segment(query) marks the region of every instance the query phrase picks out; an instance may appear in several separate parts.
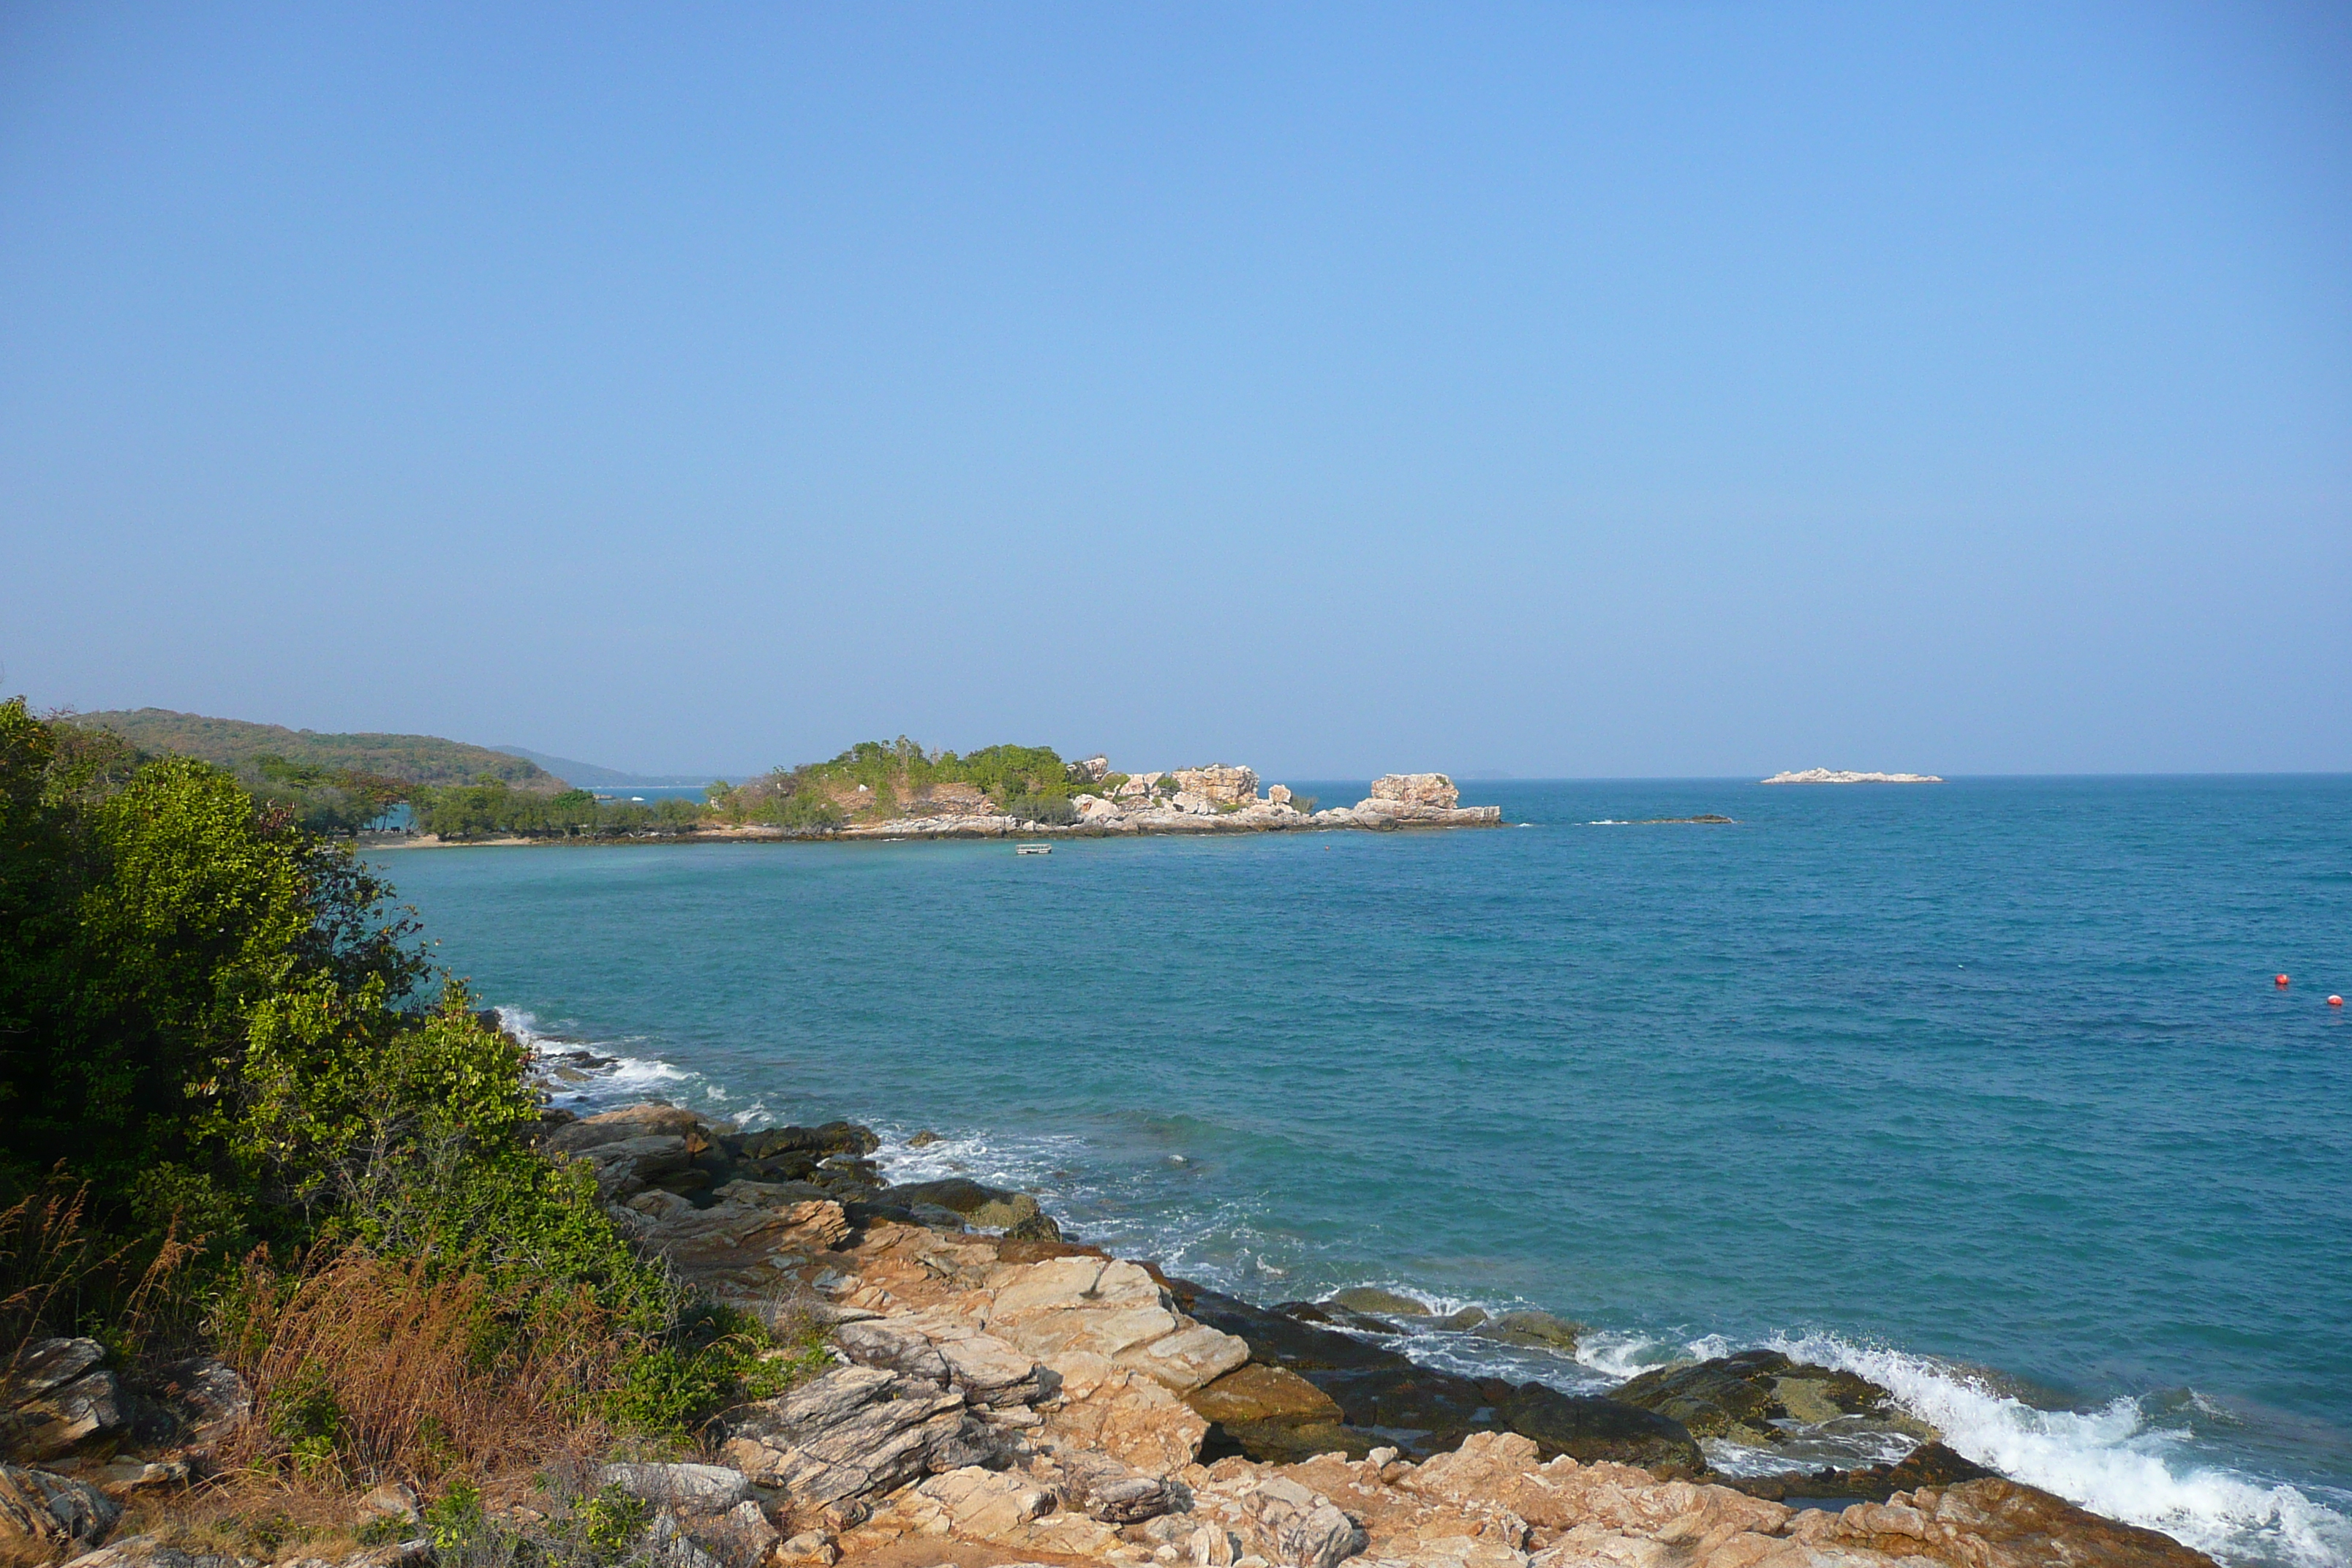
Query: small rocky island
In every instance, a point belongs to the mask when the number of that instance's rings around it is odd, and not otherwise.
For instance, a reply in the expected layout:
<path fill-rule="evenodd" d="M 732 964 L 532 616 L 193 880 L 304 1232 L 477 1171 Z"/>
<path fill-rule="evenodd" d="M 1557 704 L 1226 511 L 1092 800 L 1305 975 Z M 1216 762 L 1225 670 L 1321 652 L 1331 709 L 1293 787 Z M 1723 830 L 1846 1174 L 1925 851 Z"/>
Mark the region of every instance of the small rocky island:
<path fill-rule="evenodd" d="M 1837 771 L 1815 768 L 1800 772 L 1783 772 L 1759 781 L 1766 784 L 1938 784 L 1945 782 L 1940 776 L 1915 773 Z"/>
<path fill-rule="evenodd" d="M 1218 765 L 1121 775 L 1112 773 L 1107 758 L 1099 755 L 1071 764 L 1072 772 L 1090 782 L 1069 798 L 1076 819 L 1067 823 L 1038 822 L 998 809 L 970 786 L 935 786 L 927 798 L 910 803 L 907 814 L 881 822 L 854 822 L 838 831 L 839 837 L 882 838 L 1053 835 L 1087 836 L 1500 826 L 1500 806 L 1460 806 L 1457 785 L 1444 773 L 1388 774 L 1373 781 L 1368 796 L 1354 805 L 1319 809 L 1277 783 L 1260 792 L 1260 777 L 1251 767 Z"/>

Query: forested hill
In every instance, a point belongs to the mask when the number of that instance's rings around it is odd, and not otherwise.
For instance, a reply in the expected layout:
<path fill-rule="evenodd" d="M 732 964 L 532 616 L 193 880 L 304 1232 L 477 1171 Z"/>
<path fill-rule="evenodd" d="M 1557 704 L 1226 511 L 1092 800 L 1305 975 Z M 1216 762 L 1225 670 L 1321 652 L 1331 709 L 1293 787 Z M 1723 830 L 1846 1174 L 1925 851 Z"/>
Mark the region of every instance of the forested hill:
<path fill-rule="evenodd" d="M 111 731 L 144 752 L 193 756 L 236 771 L 271 757 L 299 767 L 370 774 L 415 784 L 444 785 L 472 784 L 487 773 L 521 791 L 555 792 L 566 783 L 532 762 L 503 752 L 431 736 L 381 733 L 326 733 L 148 708 L 69 715 L 66 722 Z"/>

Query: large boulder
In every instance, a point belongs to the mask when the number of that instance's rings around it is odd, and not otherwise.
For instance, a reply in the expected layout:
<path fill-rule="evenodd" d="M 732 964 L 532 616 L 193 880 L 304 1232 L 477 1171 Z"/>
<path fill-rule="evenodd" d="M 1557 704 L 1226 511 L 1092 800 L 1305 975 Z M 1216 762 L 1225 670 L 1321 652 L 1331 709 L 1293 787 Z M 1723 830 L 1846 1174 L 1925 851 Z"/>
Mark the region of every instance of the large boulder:
<path fill-rule="evenodd" d="M 657 1192 L 644 1197 L 667 1200 L 663 1205 L 614 1212 L 615 1220 L 641 1245 L 666 1258 L 678 1274 L 709 1294 L 761 1316 L 773 1314 L 777 1301 L 799 1281 L 794 1270 L 841 1244 L 849 1236 L 850 1226 L 841 1205 L 830 1200 L 802 1201 L 773 1208 L 726 1202 L 700 1210 Z"/>
<path fill-rule="evenodd" d="M 893 1186 L 877 1194 L 877 1200 L 914 1209 L 925 1204 L 951 1211 L 972 1225 L 991 1230 L 1004 1230 L 1040 1216 L 1041 1211 L 1034 1195 L 993 1187 L 961 1177 Z"/>
<path fill-rule="evenodd" d="M 1058 1355 L 1086 1352 L 1145 1372 L 1179 1394 L 1208 1384 L 1249 1359 L 1244 1342 L 1176 1313 L 1171 1300 L 1147 1270 L 1135 1263 L 1076 1255 L 1000 1268 L 992 1281 L 996 1289 L 985 1325 L 988 1332 L 1049 1363 Z"/>
<path fill-rule="evenodd" d="M 1840 1551 L 1869 1550 L 1903 1562 L 1963 1564 L 1968 1568 L 2212 1568 L 2212 1559 L 2158 1532 L 2105 1519 L 2034 1488 L 1993 1476 L 1947 1488 L 1896 1494 L 1885 1503 L 1856 1503 L 1837 1514 L 1815 1510 L 1798 1516 L 1788 1534 L 1829 1561 Z"/>
<path fill-rule="evenodd" d="M 1754 1497 L 1776 1500 L 1790 1497 L 1885 1501 L 1895 1493 L 1925 1487 L 1942 1488 L 1992 1476 L 1997 1473 L 1967 1458 L 1939 1441 L 1927 1441 L 1900 1461 L 1845 1468 L 1829 1468 L 1734 1478 L 1726 1483 Z"/>
<path fill-rule="evenodd" d="M 551 1153 L 572 1153 L 630 1139 L 662 1136 L 685 1137 L 701 1132 L 705 1123 L 693 1112 L 660 1102 L 646 1102 L 605 1111 L 553 1129 L 545 1135 L 541 1145 Z"/>
<path fill-rule="evenodd" d="M 1696 1363 L 1656 1368 L 1611 1391 L 1610 1398 L 1666 1415 L 1700 1437 L 1722 1437 L 1751 1447 L 1770 1447 L 1786 1441 L 1790 1430 L 1864 1417 L 1873 1425 L 1916 1437 L 1931 1437 L 1936 1434 L 1901 1411 L 1886 1389 L 1852 1373 L 1796 1363 L 1780 1351 L 1759 1349 Z"/>
<path fill-rule="evenodd" d="M 1436 773 L 1385 775 L 1371 783 L 1368 802 L 1388 802 L 1411 807 L 1451 810 L 1459 806 L 1459 790 L 1448 775 Z"/>
<path fill-rule="evenodd" d="M 248 1568 L 251 1561 L 226 1554 L 194 1552 L 166 1543 L 159 1535 L 143 1534 L 127 1537 L 69 1560 L 64 1568 Z"/>
<path fill-rule="evenodd" d="M 50 1551 L 68 1545 L 95 1546 L 121 1518 L 121 1507 L 95 1487 L 85 1482 L 38 1469 L 0 1465 L 0 1547 L 15 1542 L 18 1550 Z"/>
<path fill-rule="evenodd" d="M 1288 1369 L 1250 1363 L 1185 1396 L 1185 1404 L 1213 1425 L 1204 1444 L 1213 1458 L 1233 1451 L 1260 1462 L 1292 1463 L 1323 1453 L 1339 1452 L 1361 1458 L 1379 1440 L 1347 1425 L 1339 1405 L 1319 1388 Z"/>
<path fill-rule="evenodd" d="M 1507 1312 L 1476 1325 L 1470 1331 L 1479 1337 L 1511 1345 L 1552 1350 L 1566 1354 L 1573 1354 L 1582 1331 L 1580 1325 L 1536 1310 Z"/>
<path fill-rule="evenodd" d="M 685 1544 L 720 1568 L 761 1568 L 782 1537 L 757 1501 L 748 1498 L 719 1512 L 679 1516 L 677 1521 Z"/>
<path fill-rule="evenodd" d="M 1496 1412 L 1510 1430 L 1535 1440 L 1544 1458 L 1564 1455 L 1582 1462 L 1606 1460 L 1641 1466 L 1663 1475 L 1697 1476 L 1707 1469 L 1703 1454 L 1689 1432 L 1677 1422 L 1655 1412 L 1605 1397 L 1570 1395 L 1537 1383 L 1518 1386 L 1500 1403 Z"/>
<path fill-rule="evenodd" d="M 1240 805 L 1253 801 L 1256 796 L 1259 780 L 1254 770 L 1244 767 L 1213 764 L 1204 767 L 1175 770 L 1172 774 L 1181 794 L 1191 795 L 1212 805 Z"/>
<path fill-rule="evenodd" d="M 604 1140 L 569 1153 L 593 1168 L 600 1197 L 607 1201 L 628 1197 L 689 1170 L 694 1159 L 687 1139 L 677 1134 L 648 1133 Z"/>
<path fill-rule="evenodd" d="M 951 1311 L 849 1321 L 835 1329 L 833 1344 L 855 1363 L 882 1368 L 959 1392 L 976 1408 L 1003 1408 L 1029 1403 L 1041 1396 L 1047 1374 L 1032 1356 L 993 1335 L 971 1328 L 969 1322 Z"/>
<path fill-rule="evenodd" d="M 1078 1449 L 1057 1454 L 1049 1466 L 1061 1502 L 1096 1521 L 1115 1525 L 1130 1525 L 1189 1508 L 1190 1495 L 1183 1486 L 1162 1476 L 1139 1471 L 1102 1454 Z"/>
<path fill-rule="evenodd" d="M 599 1473 L 600 1485 L 617 1488 L 642 1500 L 672 1508 L 680 1513 L 716 1514 L 733 1509 L 751 1495 L 751 1480 L 743 1472 L 724 1467 L 694 1463 L 607 1463 Z"/>
<path fill-rule="evenodd" d="M 741 1157 L 756 1160 L 772 1159 L 793 1153 L 866 1155 L 880 1148 L 881 1140 L 869 1127 L 844 1121 L 835 1121 L 814 1127 L 788 1126 L 741 1135 L 735 1147 Z"/>
<path fill-rule="evenodd" d="M 925 1481 L 916 1489 L 919 1496 L 944 1510 L 947 1532 L 966 1540 L 993 1540 L 1014 1534 L 1021 1527 L 1050 1512 L 1056 1504 L 1052 1490 L 1025 1477 L 970 1467 L 947 1472 Z"/>
<path fill-rule="evenodd" d="M 126 1424 L 122 1391 L 114 1373 L 102 1368 L 105 1352 L 95 1341 L 85 1338 L 49 1338 L 27 1345 L 14 1369 L 0 1384 L 0 1451 L 37 1459 L 56 1457 L 89 1439 L 117 1431 Z"/>
<path fill-rule="evenodd" d="M 1259 1554 L 1268 1562 L 1287 1568 L 1331 1568 L 1363 1551 L 1367 1542 L 1363 1530 L 1328 1499 L 1287 1478 L 1277 1476 L 1260 1484 L 1242 1499 L 1241 1509 Z"/>
<path fill-rule="evenodd" d="M 1388 774 L 1373 783 L 1370 795 L 1348 812 L 1318 813 L 1317 820 L 1328 826 L 1381 827 L 1406 825 L 1436 826 L 1493 826 L 1500 823 L 1500 806 L 1461 807 L 1457 787 L 1444 773 Z"/>
<path fill-rule="evenodd" d="M 201 1355 L 167 1363 L 144 1377 L 138 1385 L 140 1410 L 136 1440 L 190 1451 L 212 1449 L 237 1431 L 250 1419 L 254 1402 L 251 1389 L 240 1374 L 215 1357 Z"/>
<path fill-rule="evenodd" d="M 1196 1461 L 1209 1424 L 1150 1373 L 1088 1352 L 1073 1352 L 1049 1358 L 1046 1368 L 1055 1381 L 1057 1396 L 1044 1402 L 1044 1436 L 1060 1451 L 1091 1450 L 1114 1458 L 1139 1473 L 1170 1477 Z"/>
<path fill-rule="evenodd" d="M 1005 1441 L 967 1413 L 961 1394 L 883 1369 L 854 1366 L 836 1369 L 778 1398 L 737 1407 L 722 1415 L 721 1460 L 760 1485 L 786 1490 L 797 1504 L 829 1506 L 896 1489 L 926 1474 L 1003 1462 Z"/>
<path fill-rule="evenodd" d="M 1327 1308 L 1339 1307 L 1349 1312 L 1381 1317 L 1427 1317 L 1434 1315 L 1430 1305 L 1417 1298 L 1375 1287 L 1353 1287 L 1336 1292 L 1320 1304 Z"/>

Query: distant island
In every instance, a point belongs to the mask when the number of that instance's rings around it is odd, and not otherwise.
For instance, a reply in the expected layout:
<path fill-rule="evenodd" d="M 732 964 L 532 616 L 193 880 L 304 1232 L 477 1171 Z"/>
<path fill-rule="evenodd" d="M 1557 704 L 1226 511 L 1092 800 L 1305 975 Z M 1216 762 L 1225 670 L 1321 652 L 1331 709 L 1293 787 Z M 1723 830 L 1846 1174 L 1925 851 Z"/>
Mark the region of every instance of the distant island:
<path fill-rule="evenodd" d="M 520 797 L 548 800 L 564 790 L 567 783 L 530 761 L 499 751 L 433 736 L 373 732 L 330 733 L 149 708 L 58 715 L 58 722 L 122 749 L 133 759 L 160 755 L 191 756 L 225 769 L 262 805 L 281 809 L 303 828 L 319 833 L 348 835 L 383 819 L 386 812 L 436 788 L 489 781 Z"/>
<path fill-rule="evenodd" d="M 677 798 L 643 805 L 600 801 L 577 789 L 545 799 L 490 783 L 416 792 L 410 803 L 416 831 L 409 844 L 627 837 L 748 840 L 794 838 L 905 839 L 1213 833 L 1499 826 L 1499 806 L 1461 806 L 1457 786 L 1445 773 L 1385 774 L 1355 805 L 1326 807 L 1277 784 L 1263 788 L 1255 769 L 1223 764 L 1132 773 L 1115 771 L 1103 754 L 1066 763 L 1053 748 L 998 744 L 966 753 L 930 750 L 901 736 L 897 742 L 864 742 L 826 761 L 775 769 L 738 784 L 712 783 L 700 804 Z"/>
<path fill-rule="evenodd" d="M 1784 772 L 1759 781 L 1766 784 L 1935 784 L 1945 782 L 1940 776 L 1925 774 L 1835 771 L 1816 768 L 1799 772 Z"/>
<path fill-rule="evenodd" d="M 472 783 L 487 773 L 518 788 L 556 792 L 567 783 L 520 754 L 425 735 L 368 732 L 330 733 L 149 708 L 60 715 L 68 725 L 109 730 L 145 752 L 193 756 L 233 771 L 271 756 L 297 766 L 371 773 L 411 784 L 436 785 Z"/>

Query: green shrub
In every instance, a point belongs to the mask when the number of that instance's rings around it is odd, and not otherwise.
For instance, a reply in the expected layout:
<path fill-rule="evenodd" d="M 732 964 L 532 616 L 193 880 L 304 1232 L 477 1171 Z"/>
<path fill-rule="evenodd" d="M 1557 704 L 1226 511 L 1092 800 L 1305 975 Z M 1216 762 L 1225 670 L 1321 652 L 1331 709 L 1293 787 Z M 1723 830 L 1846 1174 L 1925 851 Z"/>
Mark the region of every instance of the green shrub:
<path fill-rule="evenodd" d="M 624 1364 L 619 1385 L 605 1401 L 605 1413 L 617 1427 L 652 1436 L 688 1437 L 721 1410 L 746 1401 L 773 1397 L 827 1363 L 821 1330 L 812 1327 L 781 1341 L 755 1318 L 734 1309 L 701 1303 L 685 1313 L 673 1342 L 646 1347 Z"/>
<path fill-rule="evenodd" d="M 1076 823 L 1079 813 L 1066 796 L 1029 795 L 1015 797 L 1004 803 L 1003 811 L 1020 821 L 1043 825 L 1066 826 Z"/>
<path fill-rule="evenodd" d="M 446 1556 L 478 1543 L 490 1527 L 484 1511 L 480 1489 L 463 1479 L 454 1481 L 423 1510 L 423 1520 L 436 1554 Z"/>

